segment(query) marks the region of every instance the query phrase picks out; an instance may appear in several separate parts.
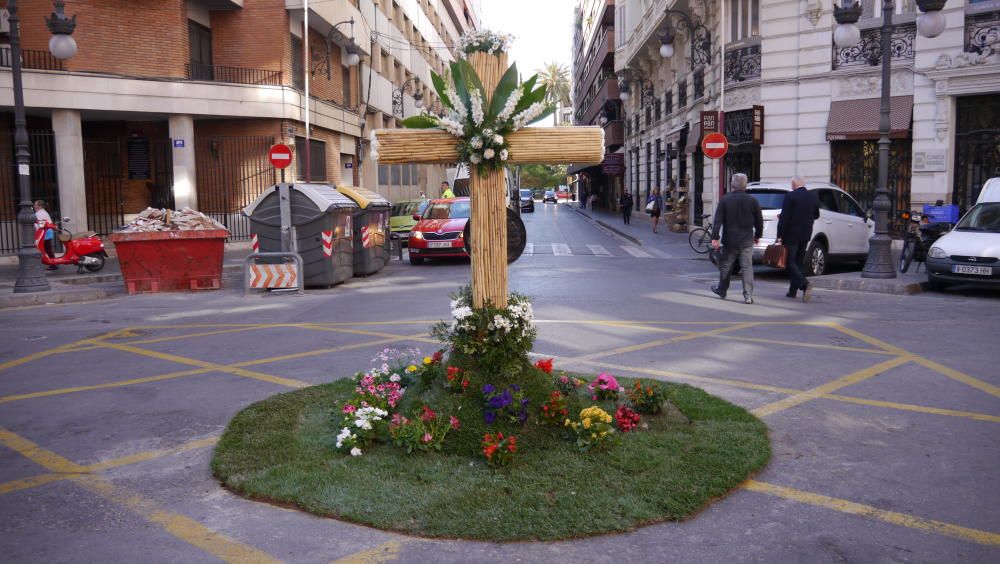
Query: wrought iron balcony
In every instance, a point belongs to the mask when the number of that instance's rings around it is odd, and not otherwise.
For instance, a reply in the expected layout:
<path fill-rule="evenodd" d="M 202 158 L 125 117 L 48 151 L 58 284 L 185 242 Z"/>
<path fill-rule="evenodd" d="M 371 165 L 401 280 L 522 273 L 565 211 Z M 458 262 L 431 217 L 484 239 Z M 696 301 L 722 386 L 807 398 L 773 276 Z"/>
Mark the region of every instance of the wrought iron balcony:
<path fill-rule="evenodd" d="M 965 40 L 964 51 L 974 53 L 981 54 L 987 49 L 997 50 L 1000 45 L 1000 11 L 983 14 L 966 16 L 965 23 Z"/>
<path fill-rule="evenodd" d="M 21 49 L 21 60 L 22 68 L 28 70 L 49 70 L 58 71 L 65 70 L 63 66 L 63 61 L 54 57 L 48 50 L 31 50 Z M 11 51 L 9 46 L 0 47 L 0 67 L 9 68 L 12 66 L 12 62 Z"/>
<path fill-rule="evenodd" d="M 192 62 L 186 65 L 186 75 L 189 80 L 209 81 L 240 84 L 281 86 L 282 72 L 268 69 L 258 69 L 204 64 Z"/>
<path fill-rule="evenodd" d="M 861 41 L 855 46 L 847 48 L 838 48 L 835 44 L 833 48 L 833 69 L 870 66 L 880 66 L 882 57 L 881 50 L 881 31 L 878 27 L 861 31 Z M 914 44 L 916 33 L 916 28 L 915 24 L 897 26 L 893 32 L 890 45 L 891 55 L 893 62 L 902 61 L 914 61 Z"/>
<path fill-rule="evenodd" d="M 761 53 L 759 45 L 751 45 L 746 47 L 731 50 L 726 53 L 725 60 L 725 83 L 728 85 L 750 80 L 759 79 L 761 76 Z"/>

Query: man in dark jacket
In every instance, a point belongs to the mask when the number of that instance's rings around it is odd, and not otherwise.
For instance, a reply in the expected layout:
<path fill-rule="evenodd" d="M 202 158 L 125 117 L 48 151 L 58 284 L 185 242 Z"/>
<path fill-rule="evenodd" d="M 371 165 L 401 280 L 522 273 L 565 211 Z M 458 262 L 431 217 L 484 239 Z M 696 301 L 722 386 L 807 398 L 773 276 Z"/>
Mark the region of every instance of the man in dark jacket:
<path fill-rule="evenodd" d="M 717 250 L 720 246 L 719 230 L 722 229 L 722 257 L 720 261 L 720 280 L 718 285 L 712 287 L 712 291 L 724 300 L 730 284 L 730 279 L 735 264 L 738 259 L 741 270 L 744 301 L 748 304 L 753 304 L 753 247 L 763 234 L 763 218 L 760 204 L 754 197 L 746 193 L 747 176 L 741 173 L 733 174 L 731 182 L 732 191 L 720 200 L 716 212 L 712 235 L 712 247 Z"/>
<path fill-rule="evenodd" d="M 794 299 L 799 290 L 803 290 L 802 301 L 809 302 L 811 295 L 811 287 L 801 269 L 806 250 L 811 240 L 814 221 L 820 217 L 820 204 L 816 194 L 805 188 L 805 181 L 799 176 L 794 176 L 791 181 L 792 191 L 785 196 L 778 222 L 776 243 L 782 243 L 787 249 L 786 267 L 790 277 L 790 285 L 787 297 Z"/>
<path fill-rule="evenodd" d="M 623 217 L 624 224 L 630 224 L 630 220 L 634 201 L 630 192 L 624 191 L 620 199 L 620 206 Z"/>

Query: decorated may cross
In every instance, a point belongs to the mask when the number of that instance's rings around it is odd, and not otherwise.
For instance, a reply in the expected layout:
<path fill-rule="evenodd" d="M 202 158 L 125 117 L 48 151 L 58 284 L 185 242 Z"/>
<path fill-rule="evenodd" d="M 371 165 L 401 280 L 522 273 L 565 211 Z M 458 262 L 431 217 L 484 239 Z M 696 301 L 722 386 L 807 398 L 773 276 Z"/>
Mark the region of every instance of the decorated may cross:
<path fill-rule="evenodd" d="M 405 119 L 402 124 L 409 129 L 377 130 L 372 133 L 372 154 L 382 164 L 420 163 L 443 164 L 466 162 L 471 163 L 471 243 L 473 307 L 481 308 L 488 302 L 499 308 L 506 308 L 508 296 L 506 194 L 503 165 L 536 163 L 599 164 L 603 158 L 603 130 L 599 127 L 523 128 L 553 113 L 553 109 L 545 104 L 545 86 L 535 88 L 535 75 L 519 85 L 516 66 L 507 67 L 506 50 L 511 39 L 485 30 L 462 37 L 461 49 L 467 57 L 451 64 L 449 76 L 443 78 L 432 72 L 434 86 L 442 103 L 448 111 L 445 117 L 423 115 Z"/>

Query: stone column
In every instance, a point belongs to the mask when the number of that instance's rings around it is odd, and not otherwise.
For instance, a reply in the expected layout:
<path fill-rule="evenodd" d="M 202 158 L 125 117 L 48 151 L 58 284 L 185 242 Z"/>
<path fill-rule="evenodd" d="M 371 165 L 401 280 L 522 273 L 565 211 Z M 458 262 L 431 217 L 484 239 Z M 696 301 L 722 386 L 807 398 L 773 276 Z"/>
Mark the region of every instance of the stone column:
<path fill-rule="evenodd" d="M 84 170 L 84 156 L 80 112 L 75 110 L 57 110 L 52 111 L 51 121 L 54 133 L 60 216 L 71 218 L 67 228 L 75 233 L 88 230 L 88 221 Z M 60 218 L 53 217 L 57 222 Z"/>
<path fill-rule="evenodd" d="M 173 142 L 172 156 L 173 160 L 173 192 L 176 210 L 186 207 L 197 209 L 196 169 L 194 139 L 194 121 L 191 115 L 170 115 L 169 120 L 169 135 Z"/>

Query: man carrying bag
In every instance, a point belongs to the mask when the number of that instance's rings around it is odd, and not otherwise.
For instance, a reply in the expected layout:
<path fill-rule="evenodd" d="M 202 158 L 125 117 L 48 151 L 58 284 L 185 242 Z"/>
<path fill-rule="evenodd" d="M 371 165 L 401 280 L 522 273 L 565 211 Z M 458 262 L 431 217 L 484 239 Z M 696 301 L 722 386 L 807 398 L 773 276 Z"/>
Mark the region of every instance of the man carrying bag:
<path fill-rule="evenodd" d="M 721 298 L 725 300 L 734 266 L 738 260 L 741 271 L 744 300 L 746 304 L 753 304 L 753 247 L 763 234 L 763 220 L 761 206 L 755 198 L 745 192 L 748 180 L 745 174 L 737 173 L 732 176 L 731 185 L 732 191 L 720 200 L 716 212 L 712 235 L 712 247 L 719 250 L 720 245 L 719 230 L 722 229 L 720 271 L 720 280 L 718 285 L 711 288 L 713 292 Z"/>
<path fill-rule="evenodd" d="M 820 205 L 816 194 L 806 189 L 804 179 L 796 175 L 791 181 L 792 191 L 785 196 L 778 222 L 776 243 L 783 244 L 787 250 L 787 269 L 790 279 L 789 291 L 785 296 L 795 299 L 798 291 L 803 290 L 802 298 L 804 302 L 810 301 L 812 288 L 801 269 L 806 250 L 811 240 L 814 221 L 820 217 Z"/>

